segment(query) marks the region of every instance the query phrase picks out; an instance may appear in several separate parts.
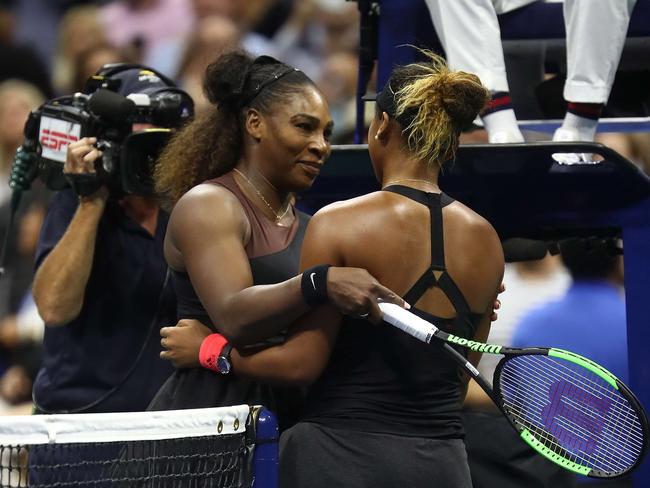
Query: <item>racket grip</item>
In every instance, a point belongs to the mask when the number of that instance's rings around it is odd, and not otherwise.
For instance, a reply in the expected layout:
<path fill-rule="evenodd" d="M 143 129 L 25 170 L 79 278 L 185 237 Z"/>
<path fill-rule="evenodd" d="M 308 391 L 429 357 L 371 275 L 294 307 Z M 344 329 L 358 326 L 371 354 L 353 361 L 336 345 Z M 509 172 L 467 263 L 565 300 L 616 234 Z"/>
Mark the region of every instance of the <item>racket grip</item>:
<path fill-rule="evenodd" d="M 429 343 L 434 335 L 439 329 L 432 324 L 416 315 L 397 305 L 392 303 L 380 302 L 379 307 L 383 313 L 383 320 L 400 329 L 408 334 L 425 343 Z"/>

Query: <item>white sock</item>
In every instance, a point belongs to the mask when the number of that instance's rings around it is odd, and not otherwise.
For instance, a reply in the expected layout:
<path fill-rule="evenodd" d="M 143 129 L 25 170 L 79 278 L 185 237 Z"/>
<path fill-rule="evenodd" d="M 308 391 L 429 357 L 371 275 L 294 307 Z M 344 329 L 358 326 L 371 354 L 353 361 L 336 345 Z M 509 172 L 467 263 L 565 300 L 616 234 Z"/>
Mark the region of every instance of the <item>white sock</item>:
<path fill-rule="evenodd" d="M 567 140 L 576 141 L 583 141 L 590 142 L 594 141 L 598 123 L 598 119 L 582 117 L 570 112 L 567 112 L 562 125 L 555 133 L 553 139 L 555 141 Z"/>
<path fill-rule="evenodd" d="M 510 109 L 498 110 L 481 117 L 485 128 L 487 132 L 490 143 L 511 143 L 524 142 L 524 138 L 518 126 L 514 110 Z"/>

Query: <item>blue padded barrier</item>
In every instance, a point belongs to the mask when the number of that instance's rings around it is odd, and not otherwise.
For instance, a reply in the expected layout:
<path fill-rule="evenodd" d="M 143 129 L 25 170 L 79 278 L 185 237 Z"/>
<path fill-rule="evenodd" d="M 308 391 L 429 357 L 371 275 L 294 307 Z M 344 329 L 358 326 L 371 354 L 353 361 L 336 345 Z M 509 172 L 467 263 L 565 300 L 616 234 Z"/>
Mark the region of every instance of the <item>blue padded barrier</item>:
<path fill-rule="evenodd" d="M 278 449 L 279 435 L 279 431 L 277 421 L 273 414 L 264 407 L 261 407 L 254 412 L 256 419 L 255 423 L 256 427 L 255 448 L 253 458 L 253 470 L 254 476 L 252 488 L 277 488 L 279 480 L 279 453 Z"/>

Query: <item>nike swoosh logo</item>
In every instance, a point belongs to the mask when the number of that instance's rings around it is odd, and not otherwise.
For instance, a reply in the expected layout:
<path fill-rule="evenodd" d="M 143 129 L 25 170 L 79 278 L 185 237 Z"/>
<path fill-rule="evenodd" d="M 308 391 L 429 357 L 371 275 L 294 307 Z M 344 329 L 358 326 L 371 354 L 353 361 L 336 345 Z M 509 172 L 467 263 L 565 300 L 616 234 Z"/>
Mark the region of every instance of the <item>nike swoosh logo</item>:
<path fill-rule="evenodd" d="M 316 285 L 315 287 L 314 277 L 316 273 L 314 272 L 313 271 L 310 275 L 311 282 L 314 289 L 315 292 L 316 290 Z"/>

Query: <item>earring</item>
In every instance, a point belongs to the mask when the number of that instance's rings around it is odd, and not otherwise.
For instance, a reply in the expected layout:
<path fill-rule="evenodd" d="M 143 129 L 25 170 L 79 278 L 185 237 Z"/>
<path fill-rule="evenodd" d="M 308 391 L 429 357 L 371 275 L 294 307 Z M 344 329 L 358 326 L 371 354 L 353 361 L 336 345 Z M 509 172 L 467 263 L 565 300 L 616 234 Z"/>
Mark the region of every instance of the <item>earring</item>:
<path fill-rule="evenodd" d="M 378 140 L 379 139 L 378 134 L 375 134 L 374 137 L 375 140 Z"/>

